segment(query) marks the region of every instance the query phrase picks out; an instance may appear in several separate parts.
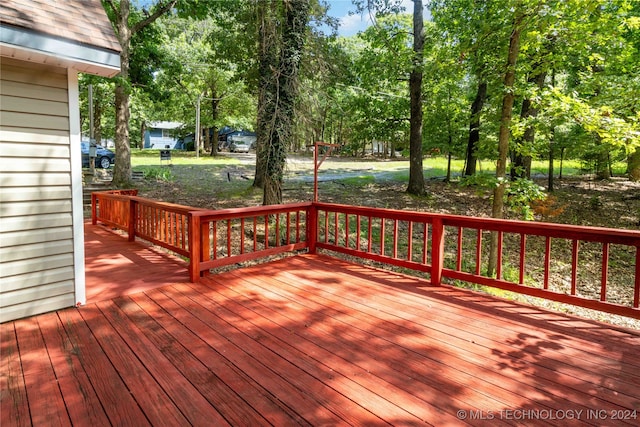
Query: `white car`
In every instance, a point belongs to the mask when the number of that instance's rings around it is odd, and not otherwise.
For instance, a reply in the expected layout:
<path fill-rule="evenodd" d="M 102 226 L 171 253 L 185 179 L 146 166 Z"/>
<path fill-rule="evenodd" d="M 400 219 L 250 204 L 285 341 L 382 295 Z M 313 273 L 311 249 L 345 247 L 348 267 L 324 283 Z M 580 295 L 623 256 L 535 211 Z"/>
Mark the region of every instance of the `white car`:
<path fill-rule="evenodd" d="M 250 149 L 250 145 L 248 142 L 242 141 L 235 141 L 230 144 L 230 149 L 229 147 L 230 152 L 244 153 L 248 153 Z"/>

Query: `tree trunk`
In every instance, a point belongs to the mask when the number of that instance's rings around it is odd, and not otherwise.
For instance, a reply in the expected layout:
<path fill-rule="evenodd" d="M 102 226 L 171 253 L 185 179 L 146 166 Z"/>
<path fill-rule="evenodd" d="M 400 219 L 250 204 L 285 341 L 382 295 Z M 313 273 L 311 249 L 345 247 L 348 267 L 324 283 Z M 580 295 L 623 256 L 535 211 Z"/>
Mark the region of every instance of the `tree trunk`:
<path fill-rule="evenodd" d="M 504 80 L 504 92 L 501 115 L 498 145 L 498 158 L 496 166 L 496 176 L 498 183 L 493 193 L 492 214 L 492 218 L 503 218 L 504 198 L 506 187 L 505 181 L 507 157 L 509 149 L 510 128 L 514 99 L 514 87 L 516 71 L 516 64 L 519 51 L 519 46 L 523 16 L 518 13 L 515 19 L 510 39 L 506 69 Z M 491 237 L 491 241 L 490 254 L 487 274 L 491 276 L 495 273 L 497 264 L 498 250 L 498 236 L 497 232 L 492 232 Z"/>
<path fill-rule="evenodd" d="M 414 0 L 413 23 L 413 67 L 410 74 L 409 81 L 410 103 L 410 162 L 409 181 L 407 191 L 409 194 L 421 195 L 425 193 L 425 187 L 422 156 L 422 124 L 423 116 L 422 105 L 423 53 L 424 40 L 423 19 L 423 7 L 422 0 Z"/>
<path fill-rule="evenodd" d="M 636 148 L 634 152 L 629 155 L 628 160 L 628 168 L 629 178 L 633 181 L 640 181 L 640 148 Z"/>
<path fill-rule="evenodd" d="M 131 169 L 130 150 L 129 131 L 128 127 L 130 118 L 130 98 L 128 85 L 130 54 L 130 49 L 131 31 L 128 24 L 130 9 L 129 0 L 122 0 L 120 3 L 119 18 L 117 25 L 117 33 L 119 41 L 121 45 L 121 71 L 118 79 L 116 79 L 115 96 L 115 110 L 116 114 L 115 127 L 115 162 L 113 174 L 113 184 L 119 188 L 126 188 L 131 186 Z"/>
<path fill-rule="evenodd" d="M 275 1 L 268 0 L 257 2 L 258 28 L 258 68 L 259 80 L 257 114 L 256 135 L 256 168 L 253 186 L 264 190 L 267 158 L 267 146 L 273 132 L 273 123 L 276 99 L 273 69 L 277 67 L 277 52 L 276 25 L 274 21 L 275 10 L 277 7 Z"/>
<path fill-rule="evenodd" d="M 549 156 L 548 179 L 548 186 L 547 191 L 550 193 L 554 191 L 554 153 L 555 133 L 555 129 L 551 128 L 551 139 L 549 142 Z"/>
<path fill-rule="evenodd" d="M 477 157 L 477 148 L 480 137 L 480 114 L 486 98 L 487 86 L 487 82 L 481 79 L 478 84 L 477 93 L 471 108 L 471 115 L 469 135 L 466 156 L 466 166 L 464 172 L 465 177 L 475 175 L 476 171 Z"/>
<path fill-rule="evenodd" d="M 297 93 L 297 77 L 304 46 L 310 6 L 309 0 L 284 0 L 286 23 L 284 27 L 282 39 L 282 52 L 279 70 L 277 77 L 277 97 L 278 103 L 274 117 L 274 131 L 271 136 L 266 147 L 266 163 L 263 200 L 263 205 L 282 204 L 282 185 L 284 169 L 286 162 L 286 150 L 287 144 L 291 145 L 293 125 L 293 118 L 295 114 L 295 100 Z"/>

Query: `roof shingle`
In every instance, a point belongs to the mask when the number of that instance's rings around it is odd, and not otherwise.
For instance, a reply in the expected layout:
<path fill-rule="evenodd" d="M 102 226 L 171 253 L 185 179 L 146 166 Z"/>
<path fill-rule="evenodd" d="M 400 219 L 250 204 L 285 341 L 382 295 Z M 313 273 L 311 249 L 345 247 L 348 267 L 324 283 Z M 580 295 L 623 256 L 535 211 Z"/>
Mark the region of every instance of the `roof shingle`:
<path fill-rule="evenodd" d="M 68 40 L 82 44 L 105 49 L 121 53 L 121 48 L 113 29 L 100 0 L 66 0 L 62 1 L 46 0 L 6 0 L 0 3 L 0 22 L 6 24 L 27 29 L 55 37 Z"/>

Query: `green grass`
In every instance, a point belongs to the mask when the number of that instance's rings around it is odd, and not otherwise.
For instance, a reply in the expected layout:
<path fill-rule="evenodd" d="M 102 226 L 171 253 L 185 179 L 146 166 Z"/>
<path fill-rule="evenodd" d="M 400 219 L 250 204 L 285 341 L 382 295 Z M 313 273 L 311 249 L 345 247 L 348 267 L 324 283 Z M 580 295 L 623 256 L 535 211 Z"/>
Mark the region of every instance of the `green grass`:
<path fill-rule="evenodd" d="M 338 180 L 345 185 L 353 187 L 363 187 L 367 185 L 375 183 L 375 177 L 371 175 L 361 175 L 354 177 L 349 177 Z"/>
<path fill-rule="evenodd" d="M 150 149 L 132 149 L 131 154 L 131 161 L 133 169 L 139 166 L 153 166 L 180 165 L 208 165 L 223 166 L 236 165 L 240 163 L 237 159 L 230 157 L 223 157 L 221 156 L 215 157 L 205 154 L 196 157 L 195 152 L 176 150 L 171 151 L 171 161 L 160 161 L 160 150 Z"/>

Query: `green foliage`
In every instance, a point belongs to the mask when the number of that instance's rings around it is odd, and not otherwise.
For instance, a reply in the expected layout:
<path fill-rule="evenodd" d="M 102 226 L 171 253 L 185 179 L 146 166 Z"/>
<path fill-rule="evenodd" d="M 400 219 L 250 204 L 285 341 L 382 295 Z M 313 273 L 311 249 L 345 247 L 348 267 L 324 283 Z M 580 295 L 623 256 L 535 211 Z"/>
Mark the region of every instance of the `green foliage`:
<path fill-rule="evenodd" d="M 505 193 L 506 200 L 505 203 L 507 207 L 520 216 L 527 220 L 534 220 L 534 212 L 531 206 L 532 202 L 544 200 L 547 196 L 543 187 L 541 187 L 531 180 L 520 178 L 510 182 Z"/>
<path fill-rule="evenodd" d="M 153 180 L 158 181 L 169 182 L 173 181 L 173 175 L 171 169 L 167 166 L 163 167 L 142 167 L 143 175 L 146 180 Z"/>

